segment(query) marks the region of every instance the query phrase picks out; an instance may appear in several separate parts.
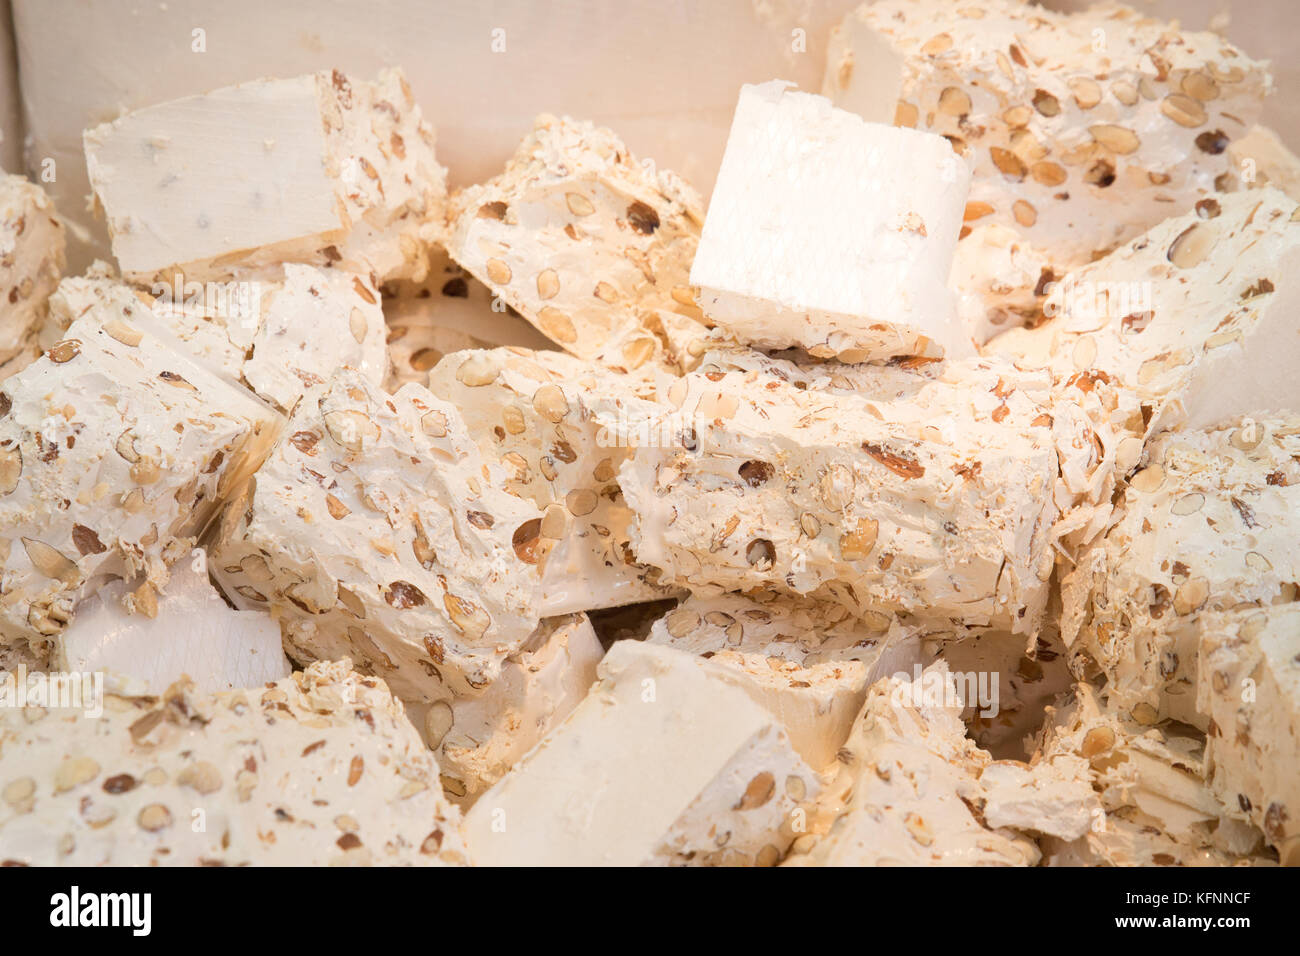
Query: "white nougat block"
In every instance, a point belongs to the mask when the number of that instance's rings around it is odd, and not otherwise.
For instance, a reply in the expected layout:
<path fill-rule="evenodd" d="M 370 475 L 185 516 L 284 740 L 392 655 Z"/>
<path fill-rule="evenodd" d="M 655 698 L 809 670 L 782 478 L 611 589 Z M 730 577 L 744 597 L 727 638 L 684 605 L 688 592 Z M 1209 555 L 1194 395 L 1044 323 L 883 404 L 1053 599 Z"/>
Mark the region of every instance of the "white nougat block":
<path fill-rule="evenodd" d="M 1023 0 L 987 0 L 970 4 L 930 0 L 880 0 L 857 7 L 830 35 L 823 91 L 837 105 L 871 120 L 943 135 L 974 167 L 966 218 L 970 226 L 994 224 L 1012 229 L 1064 271 L 1083 264 L 1219 190 L 1230 171 L 1228 145 L 1244 135 L 1258 117 L 1271 84 L 1267 62 L 1253 59 L 1217 33 L 1185 31 L 1120 4 L 1102 4 L 1081 13 L 1063 14 Z"/>
<path fill-rule="evenodd" d="M 0 740 L 5 741 L 4 786 L 0 792 L 0 859 L 22 866 L 181 866 L 468 865 L 460 815 L 436 785 L 437 763 L 383 682 L 357 674 L 345 660 L 319 663 L 264 687 L 204 694 L 188 681 L 177 681 L 161 697 L 110 693 L 98 713 L 83 707 L 0 707 Z"/>
<path fill-rule="evenodd" d="M 1300 206 L 1275 188 L 1264 188 L 1209 197 L 1103 258 L 1067 274 L 1049 293 L 1043 305 L 1051 319 L 1033 329 L 1015 329 L 993 340 L 987 351 L 1011 356 L 1021 368 L 1049 367 L 1058 383 L 1098 379 L 1133 392 L 1144 408 L 1147 435 L 1168 427 L 1207 428 L 1236 417 L 1300 411 L 1300 392 L 1295 388 L 1294 371 L 1300 348 L 1293 318 L 1300 303 Z"/>
<path fill-rule="evenodd" d="M 1283 865 L 1300 865 L 1300 688 L 1300 606 L 1293 602 L 1269 608 L 1249 608 L 1205 616 L 1201 623 L 1197 691 L 1199 709 L 1212 717 L 1213 723 L 1206 745 L 1206 776 L 1209 787 L 1235 817 L 1252 822 L 1278 850 Z"/>
<path fill-rule="evenodd" d="M 385 70 L 375 82 L 355 80 L 333 70 L 286 79 L 262 79 L 141 109 L 85 132 L 84 141 L 91 186 L 106 215 L 115 253 L 125 278 L 140 282 L 173 268 L 199 281 L 287 260 L 336 265 L 364 274 L 419 278 L 427 264 L 427 243 L 440 233 L 445 194 L 445 171 L 434 158 L 434 132 L 424 121 L 400 70 Z"/>
<path fill-rule="evenodd" d="M 955 324 L 953 298 L 946 287 L 970 180 L 968 168 L 942 137 L 863 121 L 819 96 L 791 91 L 783 80 L 743 87 L 691 276 L 703 312 L 737 339 L 760 348 L 802 347 L 823 358 L 838 354 L 850 362 L 904 355 L 938 356 L 969 351 Z"/>
<path fill-rule="evenodd" d="M 866 697 L 867 688 L 879 678 L 911 668 L 922 660 L 921 629 L 904 616 L 874 611 L 857 620 L 841 605 L 795 599 L 758 589 L 745 595 L 731 592 L 714 598 L 692 597 L 653 624 L 647 642 L 676 648 L 706 658 L 731 677 L 733 683 L 780 720 L 797 752 L 813 769 L 823 772 L 833 764 Z"/>
<path fill-rule="evenodd" d="M 784 731 L 770 714 L 726 681 L 710 663 L 674 649 L 620 640 L 597 668 L 600 679 L 569 717 L 473 806 L 466 818 L 466 834 L 478 866 L 517 866 L 775 864 L 792 838 L 793 811 L 819 789 L 813 774 L 794 752 Z"/>
<path fill-rule="evenodd" d="M 497 781 L 578 705 L 597 678 L 596 669 L 605 651 L 585 614 L 544 619 L 522 649 L 503 662 L 500 675 L 481 696 L 414 706 L 413 720 L 423 725 L 425 740 L 437 754 L 443 788 L 454 798 L 471 801 Z"/>
<path fill-rule="evenodd" d="M 201 694 L 255 687 L 290 676 L 291 671 L 282 649 L 279 624 L 267 614 L 231 609 L 209 582 L 205 563 L 183 559 L 175 565 L 164 593 L 148 608 L 131 613 L 120 604 L 133 585 L 120 581 L 102 589 L 78 606 L 74 620 L 58 640 L 54 654 L 54 669 L 74 672 L 105 671 L 125 680 L 133 690 L 139 681 L 145 693 L 161 696 L 172 683 L 187 677 Z"/>

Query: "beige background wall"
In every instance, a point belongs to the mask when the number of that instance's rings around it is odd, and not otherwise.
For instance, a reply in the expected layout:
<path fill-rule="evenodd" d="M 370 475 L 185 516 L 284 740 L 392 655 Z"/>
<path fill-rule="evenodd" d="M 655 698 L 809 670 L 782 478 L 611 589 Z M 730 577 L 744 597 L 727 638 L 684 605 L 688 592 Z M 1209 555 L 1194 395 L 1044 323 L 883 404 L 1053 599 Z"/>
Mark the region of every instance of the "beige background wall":
<path fill-rule="evenodd" d="M 19 99 L 17 69 L 12 33 L 9 0 L 0 0 L 0 170 L 11 172 L 21 171 L 22 135 L 19 108 Z"/>
<path fill-rule="evenodd" d="M 87 184 L 79 137 L 85 127 L 114 118 L 120 111 L 265 75 L 290 75 L 330 66 L 369 75 L 388 63 L 404 66 L 425 112 L 438 128 L 440 160 L 449 167 L 453 184 L 479 181 L 497 172 L 538 111 L 564 113 L 610 125 L 637 152 L 679 172 L 706 194 L 711 187 L 739 85 L 779 77 L 819 90 L 827 34 L 855 0 L 334 0 L 13 0 L 24 114 L 31 143 L 26 158 L 29 170 L 53 157 L 58 178 L 49 187 L 63 215 L 84 228 L 86 241 L 73 240 L 70 265 L 77 270 L 106 249 L 101 228 L 86 213 Z M 1229 33 L 1253 53 L 1275 57 L 1283 90 L 1269 110 L 1290 142 L 1300 144 L 1300 79 L 1293 64 L 1300 0 L 1136 0 L 1136 5 L 1167 17 L 1181 13 L 1188 26 L 1204 28 L 1213 14 L 1230 11 Z M 1067 8 L 1083 5 L 1073 0 L 1050 0 L 1048 5 Z M 203 52 L 196 52 L 195 30 L 201 31 Z"/>

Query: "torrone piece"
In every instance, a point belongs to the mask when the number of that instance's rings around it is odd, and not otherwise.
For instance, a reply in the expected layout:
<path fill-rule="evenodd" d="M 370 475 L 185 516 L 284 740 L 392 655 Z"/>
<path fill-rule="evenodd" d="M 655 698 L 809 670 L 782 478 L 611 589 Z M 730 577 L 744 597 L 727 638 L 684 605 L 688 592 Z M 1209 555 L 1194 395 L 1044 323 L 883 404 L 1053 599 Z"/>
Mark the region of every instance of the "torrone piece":
<path fill-rule="evenodd" d="M 738 340 L 762 348 L 802 347 L 819 356 L 855 362 L 901 355 L 943 356 L 946 350 L 970 351 L 954 320 L 954 302 L 946 287 L 970 177 L 967 166 L 941 137 L 865 122 L 818 96 L 790 91 L 782 80 L 742 88 L 691 277 L 703 313 Z"/>
<path fill-rule="evenodd" d="M 727 594 L 714 598 L 691 598 L 654 624 L 647 642 L 673 647 L 706 657 L 733 677 L 733 683 L 780 720 L 801 757 L 819 772 L 832 764 L 866 698 L 867 687 L 881 677 L 911 669 L 921 658 L 921 628 L 896 616 L 871 610 L 859 621 L 839 604 L 791 599 L 771 591 L 755 591 L 751 595 Z"/>
<path fill-rule="evenodd" d="M 1108 680 L 1108 701 L 1143 724 L 1168 716 L 1205 729 L 1208 715 L 1197 708 L 1198 617 L 1204 612 L 1295 600 L 1300 574 L 1300 547 L 1294 526 L 1300 499 L 1300 418 L 1248 420 L 1210 431 L 1167 432 L 1147 445 L 1146 466 L 1131 478 L 1124 493 L 1118 521 L 1103 539 L 1079 557 L 1076 569 L 1063 581 L 1064 605 L 1062 635 L 1068 647 L 1080 646 L 1097 661 Z"/>
<path fill-rule="evenodd" d="M 265 688 L 203 696 L 185 681 L 173 685 L 162 699 L 107 697 L 102 717 L 67 709 L 0 708 L 0 748 L 5 753 L 0 789 L 0 862 L 38 866 L 351 865 L 467 865 L 458 810 L 447 804 L 437 784 L 437 764 L 381 680 L 359 676 L 343 661 L 316 665 Z"/>
<path fill-rule="evenodd" d="M 383 289 L 383 309 L 388 328 L 387 337 L 391 366 L 390 392 L 408 382 L 427 384 L 429 371 L 447 354 L 455 351 L 510 346 L 542 350 L 555 349 L 555 345 L 515 312 L 482 283 L 449 259 L 444 249 L 440 246 L 433 251 L 429 274 L 422 283 L 386 283 Z"/>
<path fill-rule="evenodd" d="M 942 865 L 1033 865 L 1039 858 L 1038 848 L 1021 830 L 1075 838 L 1086 832 L 1096 800 L 1088 783 L 1084 761 L 1070 756 L 1028 768 L 1017 762 L 997 762 L 966 737 L 956 684 L 941 661 L 913 680 L 884 679 L 873 685 L 844 750 L 851 794 L 840 816 L 821 840 L 810 837 L 808 854 L 791 856 L 791 864 L 806 866 Z"/>
<path fill-rule="evenodd" d="M 1277 850 L 1284 865 L 1300 865 L 1300 689 L 1300 606 L 1294 602 L 1280 606 L 1205 615 L 1202 620 L 1197 690 L 1199 709 L 1213 719 L 1207 740 L 1206 763 L 1210 787 L 1230 812 L 1257 825 Z"/>
<path fill-rule="evenodd" d="M 1036 762 L 1086 761 L 1085 775 L 1100 801 L 1084 834 L 1074 839 L 1052 835 L 1042 840 L 1046 865 L 1171 866 L 1208 866 L 1266 862 L 1260 833 L 1253 827 L 1233 818 L 1205 784 L 1204 739 L 1172 724 L 1163 729 L 1141 725 L 1100 703 L 1092 686 L 1081 682 L 1060 708 L 1048 708 L 1048 720 L 1036 742 Z"/>
<path fill-rule="evenodd" d="M 51 298 L 50 326 L 64 326 L 92 309 L 106 321 L 118 317 L 156 334 L 210 370 L 250 389 L 286 413 L 307 389 L 322 384 L 339 367 L 353 368 L 374 385 L 383 383 L 387 375 L 386 330 L 378 292 L 368 279 L 338 270 L 289 263 L 281 269 L 267 269 L 261 278 L 201 283 L 155 283 L 150 294 L 112 279 L 105 263 L 98 263 L 85 277 L 65 278 Z"/>
<path fill-rule="evenodd" d="M 435 160 L 433 130 L 424 122 L 400 70 L 385 70 L 375 82 L 354 80 L 334 70 L 281 80 L 263 79 L 142 109 L 84 133 L 91 187 L 106 215 L 114 252 L 126 279 L 145 283 L 162 272 L 201 281 L 289 261 L 336 265 L 349 271 L 385 278 L 421 276 L 427 267 L 427 243 L 438 236 L 445 204 L 445 171 Z"/>
<path fill-rule="evenodd" d="M 1300 207 L 1281 192 L 1268 188 L 1203 199 L 1192 212 L 1170 219 L 1108 256 L 1065 277 L 1046 299 L 1052 319 L 1034 330 L 1018 329 L 995 339 L 988 350 L 1012 356 L 1021 367 L 1050 367 L 1059 382 L 1085 376 L 1132 390 L 1144 407 L 1148 434 L 1173 425 L 1202 429 L 1233 417 L 1300 411 L 1300 389 L 1296 388 L 1294 359 L 1300 352 L 1294 318 L 1300 307 Z"/>
<path fill-rule="evenodd" d="M 100 589 L 77 606 L 74 619 L 58 640 L 52 662 L 54 670 L 82 673 L 101 670 L 126 680 L 125 688 L 161 696 L 172 683 L 186 676 L 202 694 L 257 686 L 289 676 L 290 670 L 282 649 L 279 624 L 266 613 L 231 609 L 209 582 L 203 551 L 197 551 L 172 565 L 166 590 L 153 602 L 133 601 L 135 614 L 122 607 L 123 598 L 132 590 L 132 582 L 116 582 Z"/>
<path fill-rule="evenodd" d="M 0 362 L 7 361 L 21 350 L 29 336 L 46 314 L 46 301 L 57 284 L 64 265 L 65 230 L 55 215 L 53 206 L 43 190 L 20 176 L 7 176 L 0 172 Z"/>
<path fill-rule="evenodd" d="M 451 256 L 555 342 L 576 356 L 629 372 L 661 355 L 653 310 L 662 309 L 698 316 L 687 278 L 703 218 L 699 196 L 673 173 L 636 159 L 610 130 L 543 114 L 498 178 L 465 190 L 453 198 L 453 225 L 448 247 Z"/>
<path fill-rule="evenodd" d="M 664 597 L 668 590 L 657 585 L 658 571 L 635 562 L 628 542 L 633 517 L 617 485 L 618 468 L 629 456 L 643 426 L 658 415 L 660 407 L 638 395 L 634 380 L 559 352 L 534 352 L 520 348 L 459 352 L 447 357 L 429 374 L 429 388 L 436 395 L 458 408 L 485 457 L 499 460 L 511 476 L 506 489 L 536 503 L 545 514 L 517 545 L 534 549 L 542 572 L 542 614 L 555 615 L 629 604 Z"/>
<path fill-rule="evenodd" d="M 804 387 L 798 367 L 775 360 L 747 371 L 729 370 L 722 357 L 672 384 L 667 396 L 677 428 L 674 441 L 640 446 L 620 471 L 619 483 L 638 520 L 632 544 L 639 560 L 664 570 L 663 580 L 702 593 L 770 586 L 789 594 L 831 597 L 858 612 L 865 605 L 927 613 L 967 624 L 1003 626 L 1020 632 L 1035 631 L 1048 595 L 1058 462 L 1045 377 L 1024 376 L 1005 365 L 946 362 L 942 372 L 872 367 L 857 376 L 856 390 Z"/>
<path fill-rule="evenodd" d="M 881 0 L 859 7 L 832 33 L 823 92 L 837 104 L 875 122 L 892 123 L 944 135 L 975 164 L 966 217 L 969 225 L 997 223 L 1017 230 L 1063 269 L 1083 264 L 1211 194 L 1230 167 L 1226 148 L 1256 121 L 1271 83 L 1264 63 L 1250 59 L 1217 34 L 1181 32 L 1122 6 L 1105 5 L 1084 13 L 1065 15 L 1015 0 L 998 0 L 956 5 L 928 0 Z"/>
<path fill-rule="evenodd" d="M 586 616 L 581 614 L 545 619 L 519 652 L 504 661 L 500 676 L 480 697 L 463 698 L 407 708 L 423 728 L 426 741 L 435 751 L 442 771 L 442 785 L 453 798 L 474 798 L 498 780 L 546 734 L 574 709 L 597 678 L 596 668 L 605 651 Z"/>
<path fill-rule="evenodd" d="M 777 720 L 719 674 L 715 666 L 684 652 L 634 641 L 617 641 L 598 668 L 600 679 L 580 705 L 516 767 L 478 800 L 466 818 L 466 834 L 479 866 L 540 865 L 773 865 L 793 838 L 800 804 L 817 796 L 817 780 L 795 753 Z"/>
<path fill-rule="evenodd" d="M 504 476 L 498 467 L 485 465 L 456 410 L 418 385 L 406 385 L 390 398 L 354 372 L 343 369 L 325 386 L 304 396 L 278 444 L 258 473 L 248 494 L 228 507 L 211 557 L 214 572 L 226 590 L 254 606 L 270 609 L 281 622 L 291 657 L 308 660 L 350 657 L 386 679 L 398 697 L 418 701 L 479 692 L 498 676 L 503 660 L 520 649 L 538 624 L 536 554 L 515 545 L 520 528 L 540 517 L 535 506 L 503 491 Z"/>
<path fill-rule="evenodd" d="M 218 378 L 124 318 L 91 313 L 74 322 L 44 357 L 4 383 L 0 404 L 0 529 L 4 600 L 0 602 L 0 641 L 26 640 L 37 646 L 63 629 L 79 595 L 92 591 L 105 575 L 147 576 L 136 597 L 147 603 L 167 581 L 166 566 L 189 552 L 216 505 L 237 490 L 261 461 L 283 420 L 249 393 Z"/>

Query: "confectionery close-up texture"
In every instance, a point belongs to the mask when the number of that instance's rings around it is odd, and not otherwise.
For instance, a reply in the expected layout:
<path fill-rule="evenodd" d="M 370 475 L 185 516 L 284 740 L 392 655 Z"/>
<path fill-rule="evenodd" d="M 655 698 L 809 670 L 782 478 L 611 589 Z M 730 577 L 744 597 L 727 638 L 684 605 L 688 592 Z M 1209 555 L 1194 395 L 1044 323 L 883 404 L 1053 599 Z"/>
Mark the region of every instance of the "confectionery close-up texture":
<path fill-rule="evenodd" d="M 11 866 L 866 867 L 1300 867 L 1300 376 L 1300 9 L 1290 0 L 1042 0 L 587 0 L 455 2 L 0 0 L 0 863 Z"/>

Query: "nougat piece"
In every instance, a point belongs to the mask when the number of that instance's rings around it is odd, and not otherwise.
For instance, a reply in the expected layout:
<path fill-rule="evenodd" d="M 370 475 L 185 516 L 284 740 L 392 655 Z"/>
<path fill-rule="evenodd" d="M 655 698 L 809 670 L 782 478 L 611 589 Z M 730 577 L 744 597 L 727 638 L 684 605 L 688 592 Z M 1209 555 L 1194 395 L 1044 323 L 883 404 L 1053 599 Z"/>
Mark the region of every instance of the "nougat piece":
<path fill-rule="evenodd" d="M 819 96 L 790 91 L 782 80 L 742 88 L 690 279 L 704 314 L 738 341 L 762 348 L 801 347 L 818 356 L 853 362 L 903 355 L 941 356 L 971 352 L 954 320 L 954 303 L 947 284 L 969 180 L 969 170 L 941 137 L 866 122 Z"/>
<path fill-rule="evenodd" d="M 1208 716 L 1197 708 L 1198 620 L 1204 612 L 1295 601 L 1300 562 L 1294 522 L 1300 500 L 1300 419 L 1251 419 L 1209 431 L 1182 430 L 1163 434 L 1147 444 L 1145 465 L 1124 488 L 1117 521 L 1103 538 L 1081 555 L 1074 570 L 1063 581 L 1062 637 L 1069 648 L 1085 650 L 1107 677 L 1107 701 L 1147 723 L 1169 716 L 1205 730 Z"/>
<path fill-rule="evenodd" d="M 970 738 L 998 759 L 1020 760 L 1028 757 L 1027 742 L 1042 726 L 1046 709 L 1075 683 L 1069 667 L 1069 655 L 1060 638 L 1056 622 L 1060 611 L 1053 599 L 1041 631 L 1029 642 L 1024 635 L 1001 630 L 927 633 L 926 659 L 941 656 L 953 673 L 975 678 L 974 688 L 968 684 L 962 716 L 967 725 Z"/>
<path fill-rule="evenodd" d="M 65 263 L 65 230 L 44 190 L 22 177 L 0 173 L 0 363 L 5 363 L 19 355 L 44 318 L 48 298 L 57 285 Z"/>
<path fill-rule="evenodd" d="M 125 317 L 90 313 L 74 322 L 42 358 L 3 383 L 0 404 L 0 531 L 4 596 L 0 603 L 0 642 L 28 641 L 38 652 L 66 626 L 76 601 L 112 575 L 129 578 L 144 574 L 138 598 L 145 601 L 167 582 L 167 565 L 187 554 L 219 504 L 237 491 L 263 460 L 283 423 L 281 417 L 250 394 L 222 380 Z"/>
<path fill-rule="evenodd" d="M 520 540 L 519 546 L 535 550 L 541 573 L 543 614 L 556 615 L 652 600 L 671 593 L 657 583 L 658 571 L 634 561 L 628 539 L 633 518 L 617 484 L 618 469 L 630 456 L 640 426 L 652 420 L 661 411 L 635 380 L 560 352 L 537 352 L 521 349 L 458 352 L 446 357 L 429 374 L 429 390 L 459 409 L 486 459 L 499 461 L 508 472 L 507 490 L 535 503 L 545 514 Z"/>
<path fill-rule="evenodd" d="M 257 393 L 287 413 L 308 388 L 324 383 L 338 367 L 354 368 L 366 381 L 381 385 L 389 375 L 385 323 L 378 292 L 367 278 L 337 269 L 328 270 L 288 263 L 284 268 L 284 279 L 264 291 L 266 299 L 251 344 L 252 353 L 242 366 L 243 378 Z"/>
<path fill-rule="evenodd" d="M 1038 848 L 1026 832 L 1051 833 L 1077 838 L 1087 826 L 1096 799 L 1074 760 L 1025 769 L 1023 764 L 995 761 L 964 734 L 959 691 L 945 664 L 940 660 L 911 680 L 890 677 L 873 684 L 844 749 L 849 794 L 827 834 L 804 837 L 786 865 L 813 866 L 933 865 L 1033 865 L 1039 858 Z"/>
<path fill-rule="evenodd" d="M 1259 188 L 1271 186 L 1285 193 L 1290 198 L 1300 203 L 1300 159 L 1283 144 L 1275 131 L 1267 127 L 1256 125 L 1243 136 L 1233 141 L 1227 148 L 1227 154 L 1233 165 L 1233 172 L 1237 185 L 1242 188 Z"/>
<path fill-rule="evenodd" d="M 1035 326 L 1043 321 L 1043 300 L 1057 277 L 1049 260 L 1014 231 L 1004 226 L 990 224 L 976 226 L 958 242 L 950 278 L 957 301 L 957 314 L 963 330 L 975 346 L 982 346 L 1002 332 L 1022 326 Z"/>
<path fill-rule="evenodd" d="M 386 283 L 382 291 L 389 355 L 391 363 L 389 390 L 394 391 L 407 381 L 427 384 L 429 371 L 448 353 L 468 349 L 486 349 L 507 346 L 546 350 L 558 348 L 483 284 L 450 259 L 440 245 L 432 251 L 428 277 L 421 283 L 402 282 Z"/>
<path fill-rule="evenodd" d="M 1205 740 L 1182 725 L 1148 726 L 1135 722 L 1121 711 L 1102 702 L 1094 687 L 1081 682 L 1059 708 L 1052 708 L 1037 741 L 1034 762 L 1080 759 L 1086 762 L 1088 780 L 1100 803 L 1092 809 L 1087 831 L 1072 839 L 1059 836 L 1043 840 L 1046 865 L 1093 865 L 1138 866 L 1267 864 L 1270 860 L 1256 828 L 1235 821 L 1205 784 Z"/>
<path fill-rule="evenodd" d="M 920 627 L 903 616 L 872 611 L 859 620 L 838 604 L 789 598 L 769 590 L 744 595 L 731 593 L 712 598 L 692 597 L 654 623 L 647 642 L 667 646 L 705 657 L 731 675 L 734 684 L 779 718 L 797 752 L 814 770 L 823 771 L 833 762 L 866 698 L 867 688 L 882 676 L 909 671 L 922 658 Z"/>
<path fill-rule="evenodd" d="M 707 594 L 767 585 L 785 593 L 831 598 L 859 613 L 863 607 L 921 612 L 965 624 L 1034 632 L 1048 597 L 1058 465 L 1045 376 L 1022 376 L 1009 366 L 970 362 L 920 368 L 870 368 L 828 376 L 824 385 L 808 387 L 792 363 L 757 358 L 742 372 L 723 357 L 674 382 L 667 391 L 670 426 L 651 432 L 674 440 L 639 445 L 619 472 L 619 484 L 637 519 L 632 541 L 637 559 L 663 570 L 662 581 Z"/>
<path fill-rule="evenodd" d="M 1211 719 L 1205 758 L 1209 787 L 1234 817 L 1254 823 L 1277 850 L 1283 865 L 1300 865 L 1300 702 L 1300 605 L 1289 603 L 1273 607 L 1206 614 L 1201 619 L 1197 690 L 1198 709 Z"/>
<path fill-rule="evenodd" d="M 114 254 L 126 279 L 147 284 L 160 274 L 168 282 L 177 271 L 192 281 L 217 279 L 289 261 L 336 267 L 363 275 L 418 278 L 426 267 L 428 242 L 438 239 L 445 207 L 445 171 L 436 161 L 434 131 L 422 117 L 401 70 L 387 69 L 371 82 L 328 70 L 288 79 L 261 79 L 140 109 L 85 132 L 84 141 L 90 184 L 107 220 Z"/>
<path fill-rule="evenodd" d="M 435 752 L 442 772 L 441 783 L 454 802 L 468 803 L 497 781 L 578 705 L 597 678 L 596 668 L 605 651 L 585 614 L 544 619 L 522 649 L 504 661 L 500 676 L 481 696 L 434 703 L 414 708 L 413 719 L 423 728 L 425 740 Z"/>
<path fill-rule="evenodd" d="M 698 316 L 690 288 L 689 272 L 703 223 L 702 202 L 696 192 L 673 173 L 636 158 L 611 130 L 566 118 L 540 115 L 501 174 L 485 184 L 469 187 L 453 197 L 451 232 L 447 247 L 452 258 L 496 293 L 550 339 L 574 355 L 628 372 L 662 360 L 662 345 L 644 312 L 658 308 Z"/>
<path fill-rule="evenodd" d="M 1022 367 L 1050 367 L 1058 382 L 1095 378 L 1132 391 L 1143 406 L 1147 434 L 1172 426 L 1206 427 L 1234 416 L 1299 411 L 1292 369 L 1297 348 L 1293 317 L 1300 301 L 1300 206 L 1273 188 L 1207 197 L 1188 213 L 1171 218 L 1109 255 L 1064 277 L 1046 298 L 1044 309 L 1051 319 L 1033 330 L 1017 329 L 993 340 L 989 350 L 1014 357 Z"/>
<path fill-rule="evenodd" d="M 1258 119 L 1271 82 L 1266 63 L 1253 60 L 1216 33 L 1182 31 L 1123 6 L 1105 5 L 1077 14 L 1061 14 L 1017 0 L 998 0 L 956 7 L 933 0 L 880 0 L 852 11 L 830 37 L 823 93 L 872 122 L 893 123 L 944 136 L 974 164 L 966 216 L 968 225 L 994 223 L 1014 229 L 1057 265 L 1058 274 L 1136 237 L 1165 218 L 1213 195 L 1217 181 L 1231 169 L 1225 149 Z"/>
<path fill-rule="evenodd" d="M 106 263 L 97 263 L 86 276 L 64 279 L 50 300 L 51 315 L 48 325 L 65 327 L 78 317 L 92 311 L 107 321 L 116 318 L 143 326 L 229 381 L 248 387 L 281 411 L 288 412 L 307 389 L 322 384 L 338 367 L 354 368 L 368 380 L 380 385 L 387 377 L 386 329 L 377 291 L 369 279 L 337 270 L 290 263 L 264 272 L 261 278 L 202 283 L 158 282 L 147 292 L 118 281 Z"/>
<path fill-rule="evenodd" d="M 413 383 L 390 397 L 353 370 L 340 370 L 322 387 L 305 395 L 251 486 L 225 512 L 212 553 L 212 569 L 223 589 L 254 607 L 269 609 L 282 624 L 287 652 L 297 661 L 350 657 L 385 680 L 403 700 L 430 701 L 479 693 L 499 675 L 503 661 L 522 646 L 538 624 L 536 555 L 522 544 L 521 527 L 539 522 L 537 507 L 504 491 L 501 469 L 484 462 L 455 409 Z"/>
<path fill-rule="evenodd" d="M 124 681 L 123 687 L 160 697 L 177 680 L 188 678 L 200 694 L 258 686 L 290 676 L 290 668 L 282 650 L 279 623 L 263 612 L 231 609 L 208 579 L 205 551 L 197 550 L 173 564 L 165 591 L 151 599 L 131 601 L 134 612 L 123 606 L 135 582 L 118 581 L 99 589 L 76 607 L 73 621 L 57 639 L 52 661 L 53 670 L 80 673 L 102 670 Z"/>
<path fill-rule="evenodd" d="M 261 688 L 202 695 L 186 680 L 172 685 L 162 697 L 105 697 L 102 716 L 76 709 L 0 708 L 0 747 L 4 754 L 0 808 L 0 860 L 13 864 L 49 866 L 340 865 L 468 865 L 459 811 L 447 803 L 437 783 L 437 764 L 382 681 L 354 673 L 347 661 L 320 663 Z"/>
<path fill-rule="evenodd" d="M 713 664 L 676 649 L 622 640 L 611 648 L 597 669 L 600 678 L 577 708 L 511 771 L 477 801 L 466 817 L 465 831 L 477 865 L 502 866 L 773 865 L 780 859 L 802 817 L 795 812 L 820 792 L 816 777 L 796 754 L 779 722 L 721 675 Z"/>

